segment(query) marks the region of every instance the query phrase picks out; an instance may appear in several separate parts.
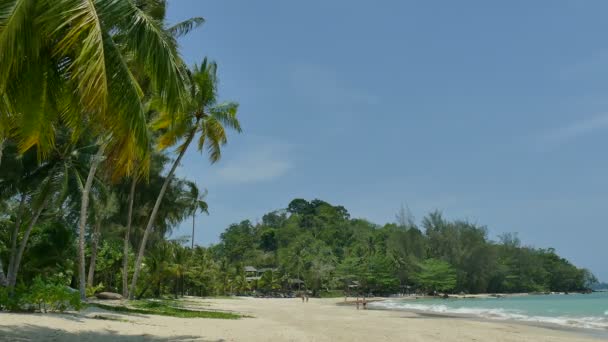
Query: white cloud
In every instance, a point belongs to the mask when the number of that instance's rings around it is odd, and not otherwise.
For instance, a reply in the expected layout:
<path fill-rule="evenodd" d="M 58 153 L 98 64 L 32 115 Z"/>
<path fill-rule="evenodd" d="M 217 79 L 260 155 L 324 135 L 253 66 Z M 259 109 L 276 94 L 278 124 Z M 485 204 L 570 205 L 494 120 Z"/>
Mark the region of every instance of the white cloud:
<path fill-rule="evenodd" d="M 598 130 L 608 128 L 608 114 L 604 114 L 574 122 L 568 125 L 556 128 L 541 135 L 539 139 L 539 147 L 544 148 L 550 148 L 592 133 Z"/>
<path fill-rule="evenodd" d="M 234 158 L 225 162 L 216 172 L 218 179 L 223 182 L 230 183 L 250 183 L 268 181 L 281 177 L 285 174 L 293 167 L 292 163 L 288 158 L 288 153 L 289 147 L 283 144 L 271 143 L 267 143 L 242 149 Z"/>

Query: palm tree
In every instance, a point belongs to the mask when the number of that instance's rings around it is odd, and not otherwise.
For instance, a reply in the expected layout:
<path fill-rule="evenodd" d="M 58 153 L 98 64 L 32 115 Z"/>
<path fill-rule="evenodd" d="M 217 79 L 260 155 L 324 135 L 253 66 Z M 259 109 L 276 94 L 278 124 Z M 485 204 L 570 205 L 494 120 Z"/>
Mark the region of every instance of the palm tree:
<path fill-rule="evenodd" d="M 177 148 L 178 155 L 167 176 L 158 196 L 144 232 L 134 270 L 130 293 L 132 298 L 136 285 L 144 255 L 147 240 L 153 228 L 159 208 L 168 185 L 171 181 L 176 169 L 193 139 L 198 135 L 198 150 L 202 152 L 205 147 L 209 153 L 209 159 L 213 164 L 221 158 L 221 146 L 228 142 L 224 126 L 241 132 L 240 124 L 236 116 L 238 105 L 232 102 L 224 103 L 217 103 L 217 64 L 205 59 L 199 67 L 195 66 L 191 74 L 190 95 L 181 106 L 183 110 L 173 114 L 168 107 L 160 107 L 159 115 L 153 124 L 153 128 L 161 130 L 163 134 L 159 137 L 159 147 L 163 149 L 174 145 L 180 140 L 184 142 Z"/>
<path fill-rule="evenodd" d="M 173 260 L 171 270 L 175 277 L 174 286 L 174 290 L 175 298 L 177 298 L 179 294 L 184 295 L 184 278 L 187 271 L 188 256 L 191 254 L 177 241 L 172 241 L 173 249 Z"/>
<path fill-rule="evenodd" d="M 128 266 L 131 228 L 133 216 L 133 209 L 135 194 L 136 184 L 137 186 L 138 175 L 134 174 L 131 178 L 129 195 L 128 198 L 128 209 L 127 220 L 124 238 L 123 243 L 123 264 L 122 285 L 122 289 L 123 297 L 126 298 L 128 297 Z"/>
<path fill-rule="evenodd" d="M 208 214 L 208 204 L 204 200 L 207 194 L 207 189 L 201 194 L 198 188 L 194 182 L 188 182 L 187 184 L 190 189 L 186 194 L 185 199 L 186 205 L 189 209 L 190 214 L 192 217 L 192 226 L 191 247 L 194 251 L 195 231 L 195 219 L 196 215 L 199 210 L 204 213 Z"/>
<path fill-rule="evenodd" d="M 43 213 L 52 202 L 59 208 L 68 198 L 79 192 L 75 190 L 82 181 L 82 175 L 86 169 L 87 160 L 90 155 L 90 146 L 76 146 L 77 142 L 68 142 L 67 133 L 63 131 L 60 137 L 62 142 L 61 149 L 55 149 L 49 159 L 44 163 L 38 166 L 34 170 L 24 174 L 26 178 L 25 183 L 30 183 L 31 189 L 29 196 L 29 205 L 31 217 L 24 232 L 18 247 L 11 251 L 11 255 L 7 278 L 9 288 L 14 288 L 22 259 L 31 233 Z M 16 225 L 15 233 L 12 238 L 15 239 L 21 227 Z"/>
<path fill-rule="evenodd" d="M 142 99 L 144 94 L 131 69 L 134 64 L 145 71 L 150 87 L 160 102 L 169 109 L 176 111 L 186 93 L 184 65 L 177 52 L 175 33 L 165 27 L 162 21 L 153 17 L 152 13 L 164 8 L 164 1 L 142 0 L 38 0 L 3 0 L 0 4 L 0 114 L 2 133 L 0 140 L 4 144 L 9 123 L 12 128 L 10 137 L 17 140 L 21 153 L 35 146 L 39 159 L 47 158 L 55 144 L 55 123 L 60 119 L 77 136 L 82 133 L 81 122 L 92 122 L 93 134 L 106 137 L 112 134 L 112 139 L 100 143 L 97 156 L 92 159 L 90 170 L 82 192 L 79 231 L 79 276 L 81 298 L 85 296 L 85 279 L 84 240 L 90 189 L 98 166 L 106 149 L 118 174 L 130 173 L 134 161 L 146 153 L 149 140 L 145 113 Z M 177 34 L 198 24 L 194 22 L 177 28 Z"/>
<path fill-rule="evenodd" d="M 98 247 L 100 242 L 102 225 L 107 223 L 107 220 L 116 213 L 118 206 L 117 200 L 115 194 L 107 191 L 107 189 L 100 188 L 95 194 L 92 210 L 92 216 L 94 224 L 94 230 L 91 236 L 91 253 L 88 273 L 87 284 L 90 287 L 94 285 L 94 280 Z"/>
<path fill-rule="evenodd" d="M 127 219 L 123 245 L 123 260 L 122 291 L 123 297 L 128 298 L 128 276 L 130 236 L 133 217 L 133 209 L 136 187 L 139 180 L 143 176 L 148 172 L 151 159 L 151 155 L 144 155 L 135 160 L 131 171 L 129 175 L 131 180 L 129 190 Z M 194 17 L 178 23 L 166 29 L 166 32 L 175 39 L 184 36 L 194 29 L 202 25 L 205 20 L 201 17 Z M 162 0 L 144 0 L 139 2 L 140 6 L 144 12 L 148 13 L 152 18 L 160 22 L 164 22 L 166 18 L 166 1 Z M 154 90 L 151 86 L 151 79 L 145 73 L 138 70 L 136 74 L 145 93 L 150 95 Z"/>
<path fill-rule="evenodd" d="M 162 284 L 165 277 L 169 275 L 170 267 L 169 261 L 170 262 L 173 252 L 172 245 L 165 241 L 161 241 L 148 251 L 147 265 L 146 265 L 149 277 L 149 281 L 147 285 L 153 286 L 155 287 L 154 292 L 156 297 L 160 297 L 162 293 Z M 130 295 L 135 297 L 135 292 L 131 291 Z"/>
<path fill-rule="evenodd" d="M 79 265 L 78 269 L 79 281 L 79 288 L 81 299 L 86 301 L 86 297 L 85 262 L 85 230 L 87 219 L 89 196 L 95 177 L 98 166 L 104 158 L 103 154 L 108 142 L 106 141 L 100 143 L 97 148 L 97 152 L 92 158 L 90 162 L 90 166 L 86 181 L 82 189 L 81 200 L 79 226 Z"/>
<path fill-rule="evenodd" d="M 149 11 L 154 0 L 76 0 L 3 0 L 0 4 L 0 94 L 5 94 L 0 102 L 0 120 L 10 112 L 14 123 L 11 138 L 18 140 L 21 152 L 37 145 L 41 157 L 45 157 L 54 145 L 55 133 L 51 124 L 61 116 L 68 127 L 80 133 L 83 120 L 95 122 L 100 131 L 113 131 L 117 155 L 128 156 L 138 153 L 144 153 L 148 138 L 142 98 L 143 91 L 128 66 L 135 64 L 146 70 L 152 88 L 162 102 L 170 108 L 177 109 L 185 92 L 186 71 L 177 52 L 177 44 L 171 32 L 165 28 L 163 22 L 155 19 Z M 132 166 L 128 158 L 122 157 L 117 165 L 128 168 Z"/>
<path fill-rule="evenodd" d="M 10 269 L 14 264 L 14 260 L 17 253 L 17 241 L 20 231 L 23 217 L 26 213 L 26 207 L 27 201 L 31 194 L 32 186 L 36 179 L 36 176 L 32 177 L 38 167 L 33 153 L 29 153 L 19 156 L 16 152 L 16 147 L 10 141 L 7 145 L 7 153 L 4 154 L 5 159 L 4 168 L 0 169 L 0 196 L 6 198 L 15 197 L 19 198 L 19 204 L 15 212 L 15 217 L 13 229 L 11 236 L 10 249 L 10 258 L 8 264 L 9 268 L 6 273 L 7 275 L 11 273 Z M 8 281 L 3 270 L 0 259 L 0 286 L 8 286 Z"/>

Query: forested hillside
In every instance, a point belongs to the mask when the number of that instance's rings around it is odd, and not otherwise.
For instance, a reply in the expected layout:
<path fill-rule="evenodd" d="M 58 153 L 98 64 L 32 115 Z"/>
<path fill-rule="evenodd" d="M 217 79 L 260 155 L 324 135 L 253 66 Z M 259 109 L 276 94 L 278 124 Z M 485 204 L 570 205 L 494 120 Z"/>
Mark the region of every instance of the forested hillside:
<path fill-rule="evenodd" d="M 505 234 L 496 242 L 489 240 L 486 227 L 463 221 L 448 221 L 438 212 L 429 213 L 418 226 L 406 209 L 397 214 L 397 222 L 380 226 L 365 220 L 352 218 L 344 207 L 332 205 L 320 200 L 294 199 L 285 210 L 267 213 L 258 224 L 246 221 L 231 225 L 221 236 L 221 242 L 209 250 L 211 256 L 235 277 L 239 276 L 244 266 L 249 265 L 259 268 L 277 268 L 273 278 L 295 278 L 304 280 L 309 289 L 315 292 L 332 289 L 342 289 L 349 284 L 359 284 L 362 291 L 378 294 L 387 294 L 410 291 L 443 291 L 460 293 L 503 292 L 573 291 L 586 289 L 594 279 L 590 272 L 576 267 L 561 257 L 552 249 L 538 249 L 522 245 L 516 234 Z"/>

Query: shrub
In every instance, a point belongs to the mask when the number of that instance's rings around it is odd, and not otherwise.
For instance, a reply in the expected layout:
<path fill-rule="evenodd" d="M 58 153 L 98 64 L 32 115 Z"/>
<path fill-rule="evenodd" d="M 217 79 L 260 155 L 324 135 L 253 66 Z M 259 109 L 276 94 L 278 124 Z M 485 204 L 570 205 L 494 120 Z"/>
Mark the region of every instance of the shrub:
<path fill-rule="evenodd" d="M 37 306 L 37 309 L 42 312 L 53 311 L 63 312 L 69 308 L 80 310 L 81 304 L 79 293 L 62 284 L 53 282 L 46 282 L 40 277 L 35 277 L 27 293 L 24 297 L 24 302 L 31 305 Z"/>
<path fill-rule="evenodd" d="M 100 292 L 104 289 L 104 285 L 101 283 L 96 286 L 92 286 L 94 287 L 87 286 L 86 291 L 86 297 L 93 297 L 96 293 Z"/>
<path fill-rule="evenodd" d="M 24 299 L 24 295 L 26 292 L 26 288 L 22 285 L 18 285 L 14 290 L 13 296 L 9 295 L 9 289 L 5 287 L 0 287 L 0 311 L 6 310 L 9 311 L 25 311 Z"/>

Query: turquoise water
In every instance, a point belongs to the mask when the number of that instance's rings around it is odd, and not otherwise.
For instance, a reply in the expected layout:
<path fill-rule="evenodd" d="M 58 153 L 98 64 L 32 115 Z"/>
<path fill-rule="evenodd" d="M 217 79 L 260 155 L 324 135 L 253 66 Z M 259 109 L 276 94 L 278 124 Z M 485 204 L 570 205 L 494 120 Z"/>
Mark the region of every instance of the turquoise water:
<path fill-rule="evenodd" d="M 515 320 L 528 322 L 549 323 L 572 327 L 608 330 L 608 293 L 595 293 L 591 294 L 549 295 L 535 295 L 500 298 L 466 299 L 421 299 L 417 300 L 405 299 L 394 299 L 369 304 L 371 308 L 398 310 L 411 310 L 452 315 L 457 314 L 475 316 L 488 319 L 507 320 Z"/>

